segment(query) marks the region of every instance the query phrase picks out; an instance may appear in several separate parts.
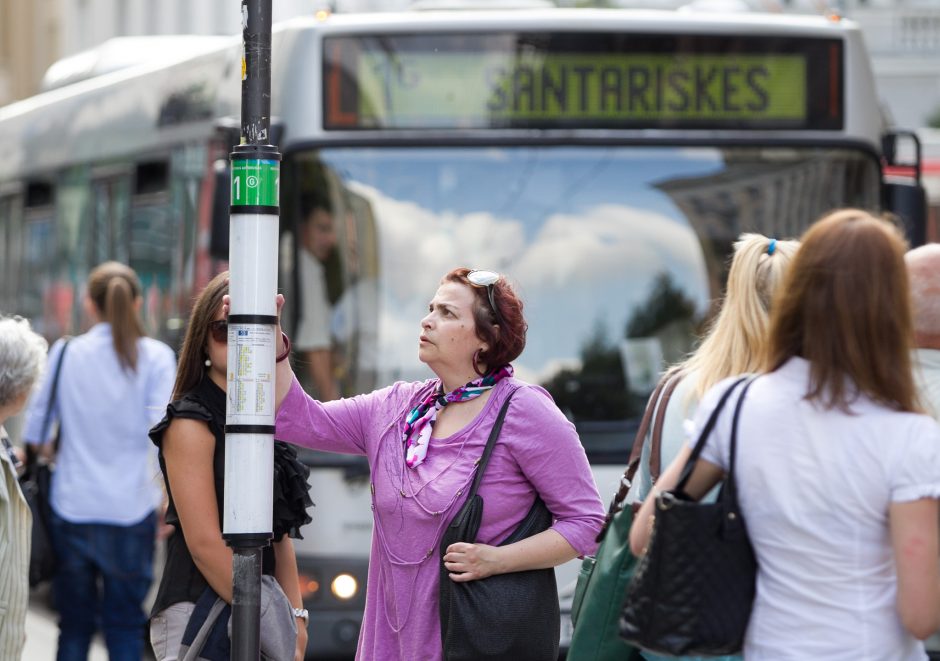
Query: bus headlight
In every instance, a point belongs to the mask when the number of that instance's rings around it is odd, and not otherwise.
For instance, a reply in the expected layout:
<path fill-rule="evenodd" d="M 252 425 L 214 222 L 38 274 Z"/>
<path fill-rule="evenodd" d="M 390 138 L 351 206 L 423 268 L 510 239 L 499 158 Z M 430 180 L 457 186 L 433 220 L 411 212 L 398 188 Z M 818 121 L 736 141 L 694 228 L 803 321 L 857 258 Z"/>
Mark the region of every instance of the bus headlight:
<path fill-rule="evenodd" d="M 358 591 L 358 583 L 355 577 L 347 573 L 343 573 L 336 576 L 331 583 L 331 592 L 338 598 L 344 600 L 348 600 L 354 597 Z"/>
<path fill-rule="evenodd" d="M 313 598 L 320 591 L 320 584 L 315 576 L 302 573 L 298 575 L 301 595 L 303 601 Z"/>

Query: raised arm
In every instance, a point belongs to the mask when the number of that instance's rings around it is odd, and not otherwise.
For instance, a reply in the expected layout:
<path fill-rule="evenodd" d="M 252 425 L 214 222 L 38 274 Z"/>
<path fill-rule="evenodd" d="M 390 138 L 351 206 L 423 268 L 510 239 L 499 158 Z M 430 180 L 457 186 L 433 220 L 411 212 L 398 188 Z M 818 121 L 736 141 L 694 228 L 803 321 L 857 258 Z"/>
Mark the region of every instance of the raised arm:
<path fill-rule="evenodd" d="M 292 383 L 295 377 L 291 364 L 289 355 L 287 358 L 276 363 L 275 384 L 275 411 L 279 410 L 290 389 Z M 276 300 L 278 323 L 275 331 L 276 343 L 275 356 L 282 356 L 288 349 L 284 342 L 284 336 L 280 323 L 281 312 L 285 302 L 284 296 L 278 293 Z"/>

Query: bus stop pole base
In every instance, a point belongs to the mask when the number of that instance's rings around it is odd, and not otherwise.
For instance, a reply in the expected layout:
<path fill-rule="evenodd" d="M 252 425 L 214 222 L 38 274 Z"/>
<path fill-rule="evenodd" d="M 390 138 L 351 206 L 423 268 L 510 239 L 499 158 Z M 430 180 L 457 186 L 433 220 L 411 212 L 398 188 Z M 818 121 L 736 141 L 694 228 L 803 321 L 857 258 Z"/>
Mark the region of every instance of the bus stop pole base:
<path fill-rule="evenodd" d="M 262 546 L 246 546 L 233 548 L 233 592 L 231 622 L 231 661 L 258 661 L 260 657 L 260 609 L 262 562 Z"/>

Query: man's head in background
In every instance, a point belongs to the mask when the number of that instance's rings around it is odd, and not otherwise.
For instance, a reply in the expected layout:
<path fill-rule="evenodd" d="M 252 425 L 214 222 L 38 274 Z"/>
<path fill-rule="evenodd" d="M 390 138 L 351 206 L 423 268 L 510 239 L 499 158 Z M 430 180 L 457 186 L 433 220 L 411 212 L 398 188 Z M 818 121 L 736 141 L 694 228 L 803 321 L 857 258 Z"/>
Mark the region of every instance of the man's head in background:
<path fill-rule="evenodd" d="M 915 341 L 917 348 L 940 349 L 940 244 L 932 243 L 907 251 L 905 258 L 910 283 Z"/>
<path fill-rule="evenodd" d="M 315 204 L 308 207 L 301 220 L 299 231 L 299 237 L 301 245 L 320 261 L 324 262 L 330 255 L 336 246 L 337 238 L 334 218 L 332 213 L 324 204 Z"/>

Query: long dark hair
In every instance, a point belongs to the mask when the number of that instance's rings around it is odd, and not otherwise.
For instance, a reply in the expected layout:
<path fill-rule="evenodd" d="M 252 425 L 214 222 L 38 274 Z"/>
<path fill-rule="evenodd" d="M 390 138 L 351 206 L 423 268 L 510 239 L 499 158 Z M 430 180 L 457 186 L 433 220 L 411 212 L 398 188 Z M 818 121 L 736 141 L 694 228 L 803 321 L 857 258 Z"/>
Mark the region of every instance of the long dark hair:
<path fill-rule="evenodd" d="M 221 307 L 223 296 L 227 294 L 229 289 L 229 273 L 225 271 L 214 277 L 196 298 L 180 351 L 177 374 L 172 397 L 175 401 L 198 385 L 205 371 L 206 349 L 208 342 L 209 325 Z"/>
<path fill-rule="evenodd" d="M 137 349 L 137 340 L 146 335 L 143 325 L 136 307 L 136 302 L 142 295 L 142 288 L 139 278 L 133 269 L 118 262 L 110 261 L 101 264 L 94 269 L 89 276 L 87 284 L 88 294 L 101 319 L 110 324 L 114 346 L 119 361 L 124 369 L 136 370 L 138 354 Z"/>
<path fill-rule="evenodd" d="M 819 401 L 824 407 L 845 410 L 861 393 L 897 411 L 919 411 L 909 354 L 913 344 L 912 319 L 908 279 L 904 258 L 906 243 L 898 229 L 888 222 L 859 209 L 845 209 L 828 214 L 814 224 L 804 235 L 772 311 L 766 368 L 777 369 L 792 356 L 799 356 L 810 362 L 810 388 L 806 399 Z"/>

